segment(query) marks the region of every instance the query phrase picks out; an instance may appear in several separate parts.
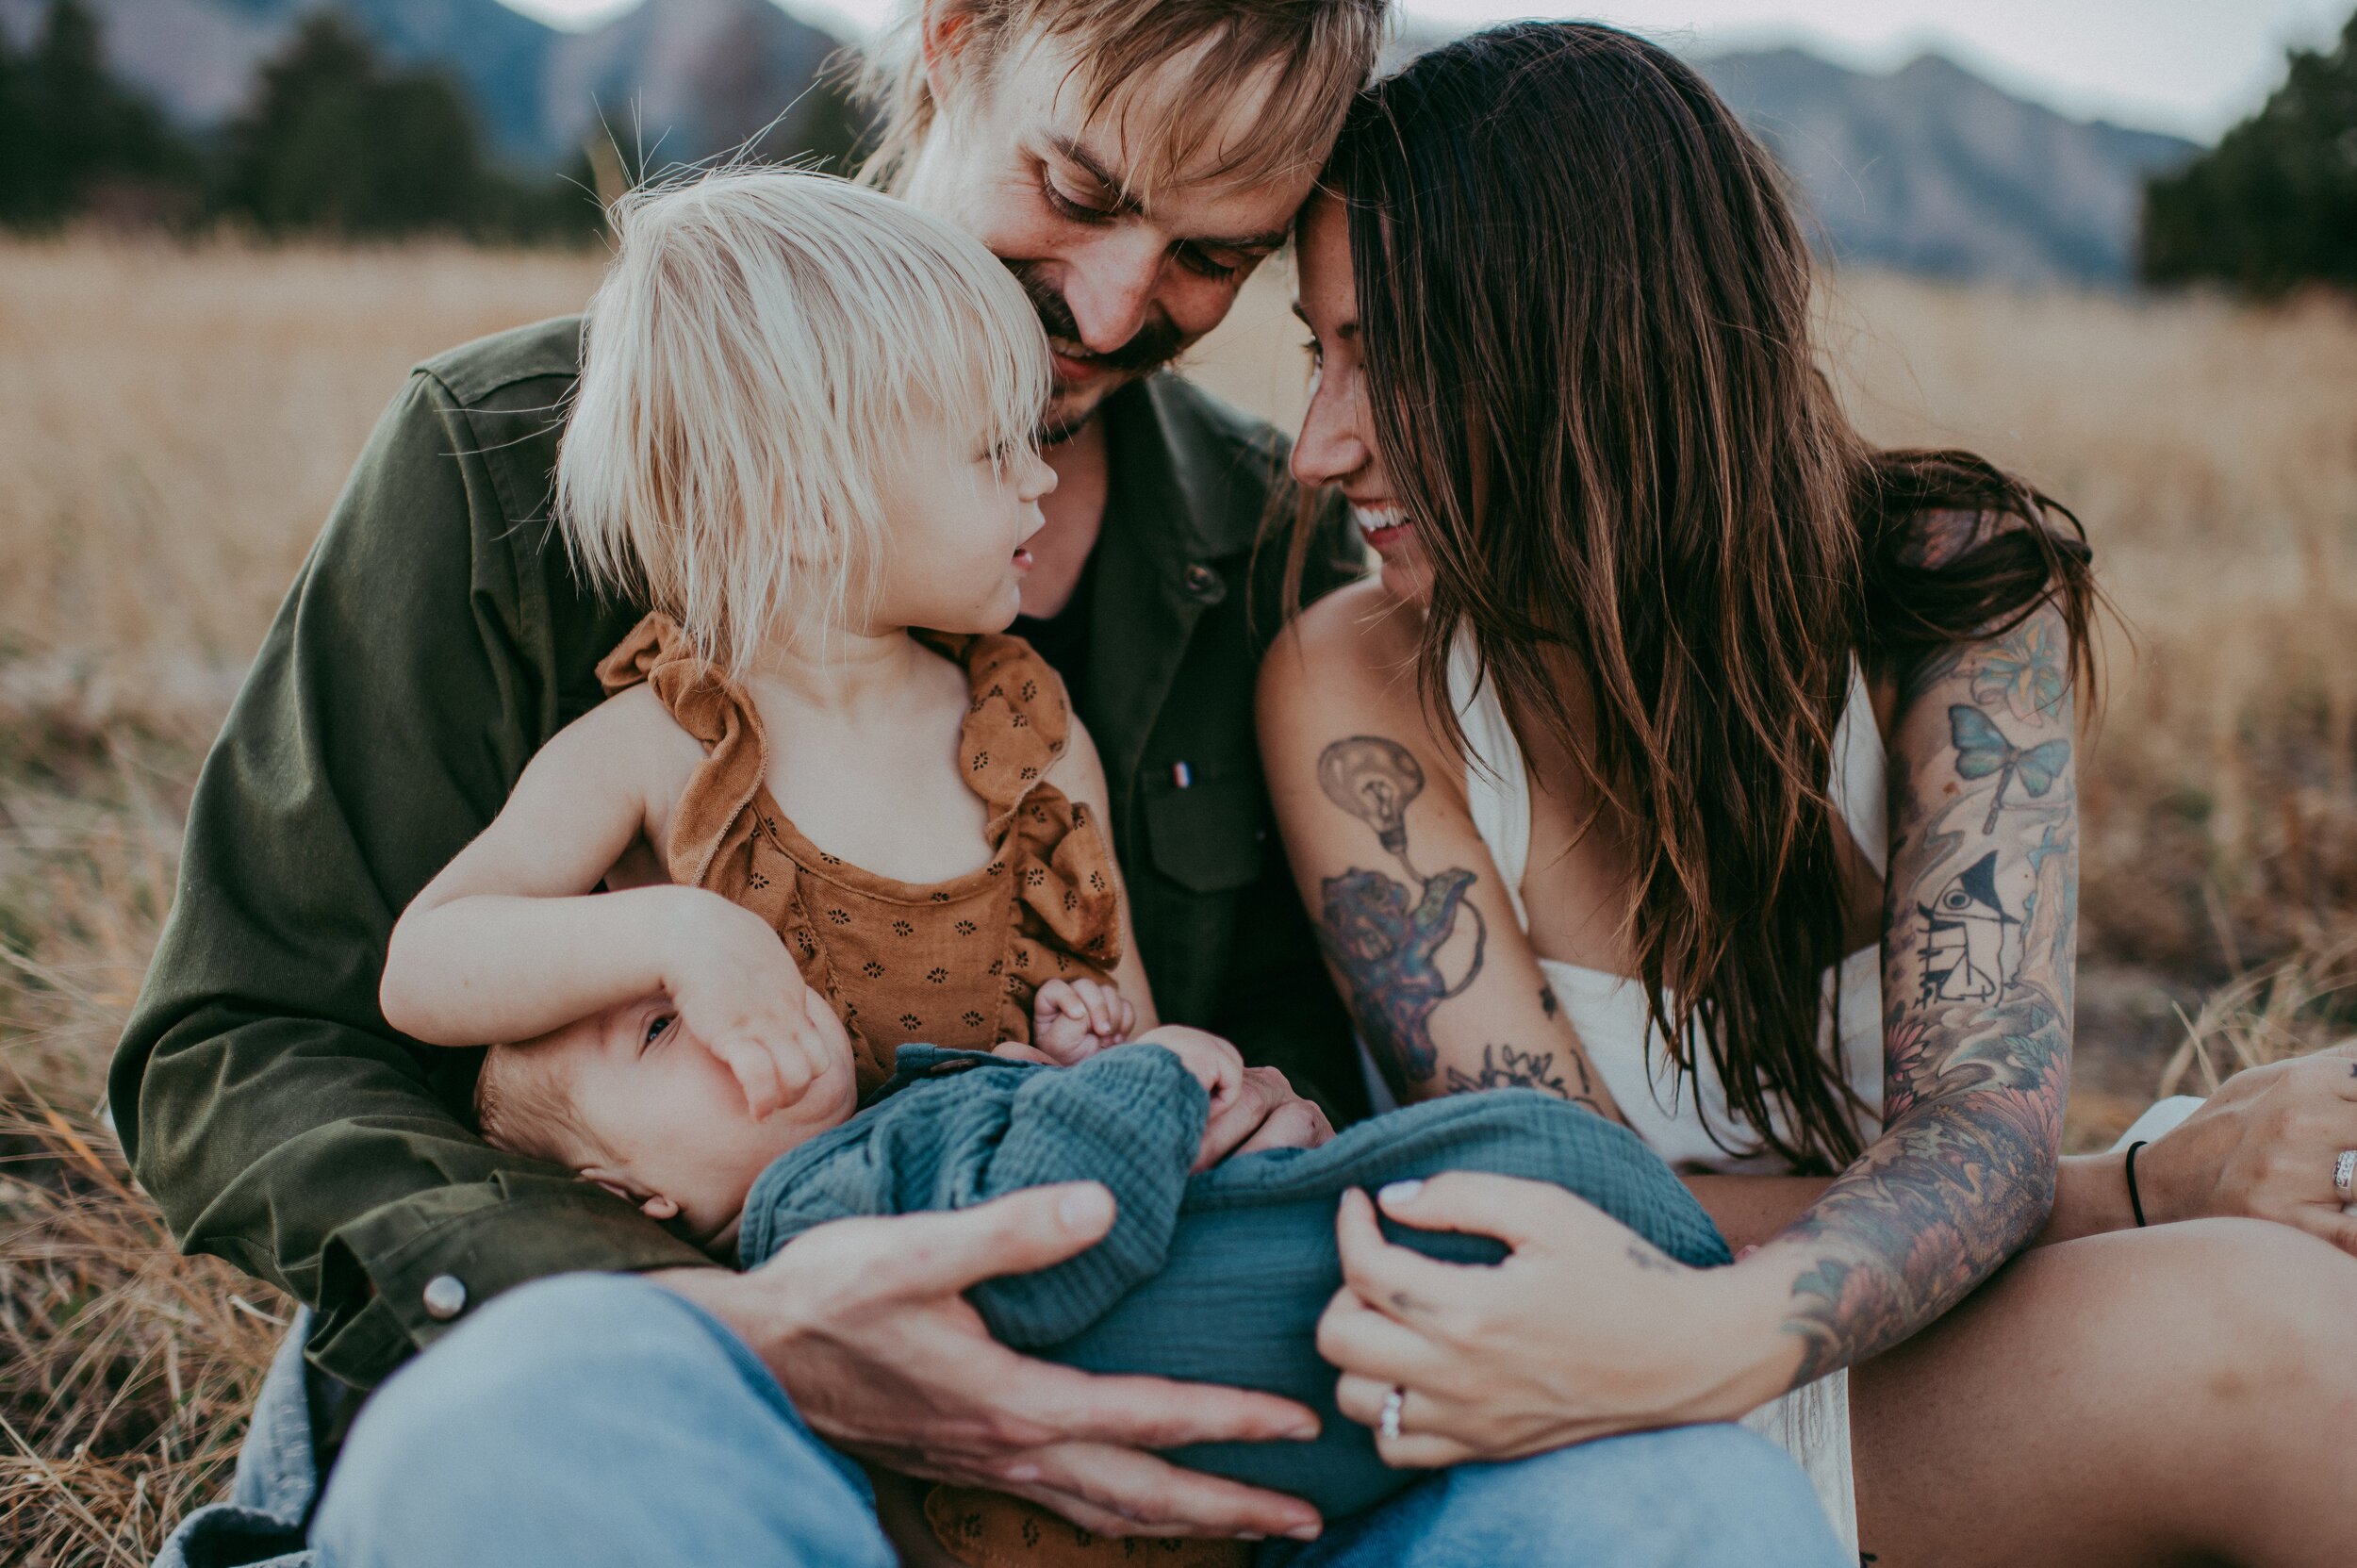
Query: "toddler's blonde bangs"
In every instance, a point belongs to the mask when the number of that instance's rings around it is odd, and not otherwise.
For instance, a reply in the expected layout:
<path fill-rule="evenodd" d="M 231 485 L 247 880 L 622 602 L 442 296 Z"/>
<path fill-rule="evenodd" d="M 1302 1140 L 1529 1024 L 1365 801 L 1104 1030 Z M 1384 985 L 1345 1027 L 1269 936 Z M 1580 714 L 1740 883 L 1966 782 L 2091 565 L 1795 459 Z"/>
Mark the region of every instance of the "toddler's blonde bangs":
<path fill-rule="evenodd" d="M 888 541 L 876 477 L 928 419 L 996 454 L 1033 442 L 1050 388 L 1046 343 L 1035 313 L 1012 273 L 978 241 L 948 222 L 844 180 L 806 172 L 734 169 L 633 191 L 614 208 L 618 254 L 585 317 L 583 367 L 556 464 L 556 517 L 576 567 L 602 591 L 645 603 L 677 619 L 701 654 L 732 674 L 749 669 L 765 641 L 782 632 L 816 634 L 864 611 Z"/>

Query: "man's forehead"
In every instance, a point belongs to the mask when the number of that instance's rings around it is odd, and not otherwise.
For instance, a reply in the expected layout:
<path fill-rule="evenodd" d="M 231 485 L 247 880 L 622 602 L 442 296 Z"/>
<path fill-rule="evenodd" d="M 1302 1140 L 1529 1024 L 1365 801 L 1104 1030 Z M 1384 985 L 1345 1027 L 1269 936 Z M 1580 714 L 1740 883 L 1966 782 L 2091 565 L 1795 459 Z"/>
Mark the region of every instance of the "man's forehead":
<path fill-rule="evenodd" d="M 1290 109 L 1281 61 L 1268 59 L 1243 75 L 1210 80 L 1208 41 L 1109 83 L 1096 79 L 1064 41 L 1044 37 L 1009 58 L 998 84 L 1025 134 L 1101 181 L 1126 204 L 1172 227 L 1213 225 L 1213 237 L 1244 244 L 1280 241 L 1326 154 L 1326 136 L 1305 139 Z"/>

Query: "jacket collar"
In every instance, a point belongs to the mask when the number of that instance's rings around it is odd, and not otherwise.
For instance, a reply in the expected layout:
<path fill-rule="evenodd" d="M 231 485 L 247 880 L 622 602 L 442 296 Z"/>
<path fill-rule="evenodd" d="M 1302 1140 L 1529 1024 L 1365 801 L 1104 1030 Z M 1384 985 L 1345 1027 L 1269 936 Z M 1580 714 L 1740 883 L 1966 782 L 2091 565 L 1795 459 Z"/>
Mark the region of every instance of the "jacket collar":
<path fill-rule="evenodd" d="M 1116 392 L 1104 406 L 1110 476 L 1103 531 L 1098 540 L 1089 669 L 1091 722 L 1120 811 L 1142 762 L 1144 750 L 1202 614 L 1244 585 L 1228 583 L 1226 573 L 1253 544 L 1261 520 L 1254 499 L 1267 493 L 1263 483 L 1246 483 L 1239 466 L 1275 459 L 1273 450 L 1227 426 L 1193 388 L 1165 373 Z"/>

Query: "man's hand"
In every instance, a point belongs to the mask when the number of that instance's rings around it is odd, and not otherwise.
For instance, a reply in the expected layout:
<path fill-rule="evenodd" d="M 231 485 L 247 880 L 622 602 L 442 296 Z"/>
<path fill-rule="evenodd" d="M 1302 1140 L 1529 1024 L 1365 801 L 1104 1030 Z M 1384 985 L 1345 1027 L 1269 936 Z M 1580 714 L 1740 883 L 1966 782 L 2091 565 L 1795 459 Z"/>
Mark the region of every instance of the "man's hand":
<path fill-rule="evenodd" d="M 811 1230 L 753 1273 L 676 1269 L 649 1276 L 712 1311 L 763 1357 L 812 1428 L 839 1447 L 897 1472 L 1022 1494 L 1100 1534 L 1315 1537 L 1321 1520 L 1306 1502 L 1177 1467 L 1146 1451 L 1202 1442 L 1263 1441 L 1314 1436 L 1318 1422 L 1308 1409 L 1270 1395 L 1141 1377 L 1097 1377 L 1020 1356 L 993 1341 L 962 1292 L 983 1279 L 1047 1268 L 1101 1240 L 1113 1220 L 1111 1195 L 1094 1182 L 1031 1189 L 964 1211 L 838 1221 Z"/>

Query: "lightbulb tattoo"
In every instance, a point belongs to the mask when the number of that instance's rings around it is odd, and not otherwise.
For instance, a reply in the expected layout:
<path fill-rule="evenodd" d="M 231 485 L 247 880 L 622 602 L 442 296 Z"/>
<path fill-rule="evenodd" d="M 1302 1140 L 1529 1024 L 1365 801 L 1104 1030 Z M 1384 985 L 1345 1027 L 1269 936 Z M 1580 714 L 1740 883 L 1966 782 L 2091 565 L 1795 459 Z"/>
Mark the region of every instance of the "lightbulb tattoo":
<path fill-rule="evenodd" d="M 1359 735 L 1333 742 L 1321 752 L 1317 772 L 1322 790 L 1334 804 L 1365 822 L 1409 880 L 1404 883 L 1378 870 L 1356 867 L 1321 882 L 1320 942 L 1349 992 L 1349 1008 L 1396 1094 L 1432 1079 L 1439 1064 L 1427 1023 L 1435 1008 L 1468 988 L 1482 970 L 1487 932 L 1479 911 L 1466 900 L 1478 876 L 1466 867 L 1449 867 L 1428 877 L 1418 872 L 1409 857 L 1405 813 L 1426 785 L 1421 767 L 1408 749 L 1386 737 Z M 1461 917 L 1470 917 L 1474 949 L 1463 974 L 1451 982 L 1440 972 L 1439 953 L 1457 933 Z"/>

